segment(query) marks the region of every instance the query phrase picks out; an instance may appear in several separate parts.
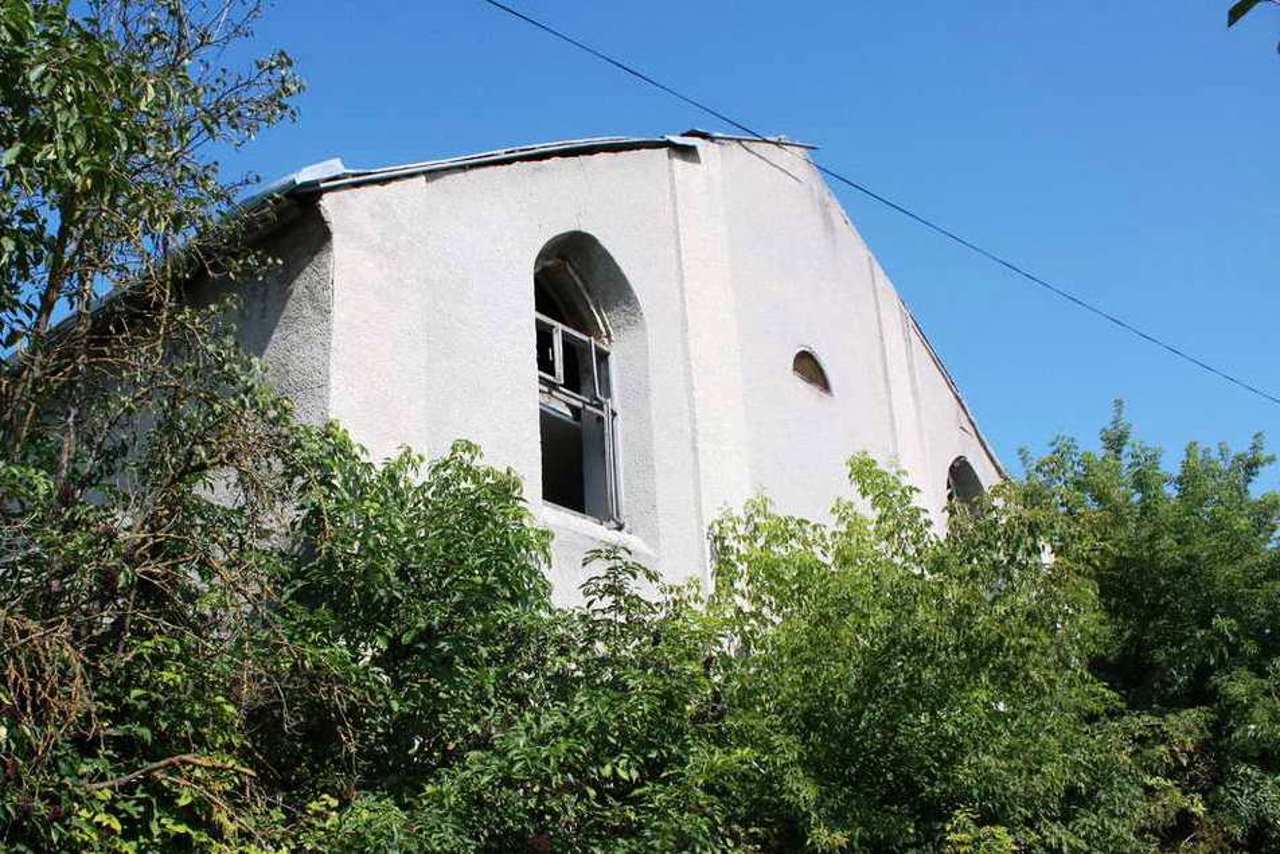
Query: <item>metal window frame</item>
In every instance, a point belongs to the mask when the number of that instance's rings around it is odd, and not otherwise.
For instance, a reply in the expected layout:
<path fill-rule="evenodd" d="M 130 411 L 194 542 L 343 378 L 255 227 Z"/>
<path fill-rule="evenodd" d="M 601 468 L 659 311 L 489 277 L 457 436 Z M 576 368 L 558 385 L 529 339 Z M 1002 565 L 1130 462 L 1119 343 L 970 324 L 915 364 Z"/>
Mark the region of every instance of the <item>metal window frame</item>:
<path fill-rule="evenodd" d="M 595 339 L 545 315 L 535 312 L 535 330 L 540 326 L 551 330 L 552 337 L 554 372 L 549 374 L 538 367 L 540 391 L 571 408 L 595 415 L 603 421 L 604 437 L 606 519 L 587 513 L 581 515 L 620 529 L 624 526 L 618 454 L 618 414 L 611 397 L 602 394 L 599 354 L 611 355 L 610 349 Z M 587 345 L 591 379 L 590 398 L 565 388 L 564 365 L 564 338 L 566 334 L 577 341 Z M 613 363 L 611 357 L 606 363 L 608 387 L 611 391 L 615 387 L 612 375 Z"/>
<path fill-rule="evenodd" d="M 563 352 L 561 334 L 561 324 L 541 314 L 535 314 L 535 341 L 540 327 L 549 327 L 552 338 L 552 360 L 554 368 L 554 373 L 548 374 L 538 367 L 539 377 L 557 384 L 563 384 Z"/>

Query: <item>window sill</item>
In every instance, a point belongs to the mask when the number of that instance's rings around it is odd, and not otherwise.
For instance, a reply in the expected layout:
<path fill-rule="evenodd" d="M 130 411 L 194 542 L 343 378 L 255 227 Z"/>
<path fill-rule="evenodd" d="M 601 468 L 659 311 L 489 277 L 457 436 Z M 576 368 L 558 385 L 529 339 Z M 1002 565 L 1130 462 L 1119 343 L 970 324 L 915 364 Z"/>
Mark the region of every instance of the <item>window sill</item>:
<path fill-rule="evenodd" d="M 605 544 L 620 545 L 630 550 L 633 556 L 639 559 L 654 558 L 655 554 L 649 545 L 642 539 L 624 528 L 620 529 L 592 517 L 543 501 L 538 520 L 554 531 L 560 530 L 586 536 Z"/>

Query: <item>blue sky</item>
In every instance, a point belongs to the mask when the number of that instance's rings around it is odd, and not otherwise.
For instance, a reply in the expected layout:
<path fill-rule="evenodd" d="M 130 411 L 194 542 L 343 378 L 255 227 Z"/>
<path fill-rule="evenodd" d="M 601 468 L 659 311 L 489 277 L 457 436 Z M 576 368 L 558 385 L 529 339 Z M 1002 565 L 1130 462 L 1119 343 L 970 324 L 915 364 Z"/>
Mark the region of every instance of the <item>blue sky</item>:
<path fill-rule="evenodd" d="M 549 22 L 758 128 L 820 145 L 816 158 L 1215 364 L 1280 395 L 1280 54 L 1280 10 L 1264 6 L 1231 32 L 1225 29 L 1226 1 L 1172 0 L 1162 3 L 1029 3 L 1024 0 L 873 2 L 723 2 L 508 0 L 512 5 Z M 435 158 L 522 143 L 601 135 L 655 135 L 696 127 L 729 128 L 477 1 L 328 0 L 324 3 L 278 3 L 258 28 L 258 48 L 283 47 L 295 56 L 309 85 L 297 124 L 272 130 L 226 163 L 270 178 L 333 155 L 356 167 Z M 928 333 L 1002 457 L 1016 471 L 1019 446 L 1039 451 L 1057 433 L 1092 442 L 1116 398 L 1123 398 L 1141 437 L 1177 456 L 1189 440 L 1242 446 L 1260 430 L 1280 444 L 1280 409 L 1143 343 L 839 186 L 837 194 Z M 1275 467 L 1265 485 L 1280 486 Z"/>

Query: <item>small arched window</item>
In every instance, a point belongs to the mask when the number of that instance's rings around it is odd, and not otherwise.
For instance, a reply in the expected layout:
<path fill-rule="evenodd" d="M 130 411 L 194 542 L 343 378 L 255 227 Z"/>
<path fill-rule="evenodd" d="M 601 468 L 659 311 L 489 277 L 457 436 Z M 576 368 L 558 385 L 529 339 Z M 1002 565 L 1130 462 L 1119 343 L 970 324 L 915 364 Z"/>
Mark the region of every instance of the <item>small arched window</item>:
<path fill-rule="evenodd" d="M 794 355 L 792 367 L 794 374 L 807 383 L 826 394 L 831 394 L 831 387 L 826 372 L 817 358 L 811 351 L 802 348 Z"/>
<path fill-rule="evenodd" d="M 948 503 L 957 502 L 973 507 L 984 493 L 984 488 L 974 469 L 965 457 L 961 456 L 954 459 L 950 465 L 947 476 L 947 497 Z"/>

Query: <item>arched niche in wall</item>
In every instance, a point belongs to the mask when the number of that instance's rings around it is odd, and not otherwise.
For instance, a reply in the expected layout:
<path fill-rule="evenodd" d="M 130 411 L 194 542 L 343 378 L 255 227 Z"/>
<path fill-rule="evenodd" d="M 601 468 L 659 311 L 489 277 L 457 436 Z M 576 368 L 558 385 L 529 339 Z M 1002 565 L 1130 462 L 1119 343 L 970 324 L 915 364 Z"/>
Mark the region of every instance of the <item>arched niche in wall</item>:
<path fill-rule="evenodd" d="M 533 273 L 543 501 L 614 527 L 626 527 L 653 538 L 657 530 L 645 522 L 654 518 L 652 438 L 647 339 L 643 314 L 631 284 L 614 259 L 597 238 L 583 231 L 566 232 L 548 241 L 536 256 Z"/>
<path fill-rule="evenodd" d="M 981 498 L 985 491 L 982 483 L 973 467 L 964 456 L 959 456 L 952 461 L 948 470 L 946 483 L 948 504 L 955 502 L 962 503 L 971 507 Z"/>
<path fill-rule="evenodd" d="M 796 352 L 793 358 L 792 369 L 794 374 L 803 381 L 826 394 L 831 394 L 831 386 L 826 371 L 817 357 L 812 351 L 806 348 L 802 348 Z"/>

